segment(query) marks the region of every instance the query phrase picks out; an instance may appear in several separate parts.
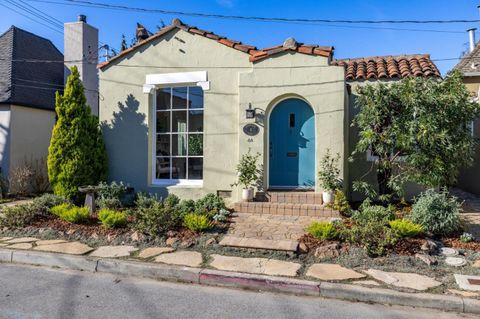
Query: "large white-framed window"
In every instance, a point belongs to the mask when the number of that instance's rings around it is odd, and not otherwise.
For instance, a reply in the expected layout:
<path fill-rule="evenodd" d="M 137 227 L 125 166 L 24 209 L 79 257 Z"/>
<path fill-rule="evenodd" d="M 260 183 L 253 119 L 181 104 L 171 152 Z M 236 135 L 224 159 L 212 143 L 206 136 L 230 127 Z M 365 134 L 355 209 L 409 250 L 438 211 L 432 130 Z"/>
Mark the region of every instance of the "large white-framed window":
<path fill-rule="evenodd" d="M 156 87 L 154 91 L 152 108 L 153 118 L 153 184 L 162 185 L 203 185 L 203 158 L 204 116 L 204 92 L 201 86 L 181 84 L 181 86 L 175 85 Z"/>

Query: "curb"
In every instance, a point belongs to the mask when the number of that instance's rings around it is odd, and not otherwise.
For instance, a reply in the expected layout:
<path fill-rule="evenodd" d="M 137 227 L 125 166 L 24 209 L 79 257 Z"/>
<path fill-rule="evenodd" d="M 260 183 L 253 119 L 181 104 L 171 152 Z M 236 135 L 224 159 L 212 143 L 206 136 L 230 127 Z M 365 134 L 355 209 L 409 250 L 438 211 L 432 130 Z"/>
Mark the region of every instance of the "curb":
<path fill-rule="evenodd" d="M 407 293 L 381 288 L 370 288 L 348 284 L 320 282 L 281 277 L 250 274 L 161 264 L 155 264 L 144 262 L 113 259 L 103 259 L 84 256 L 74 256 L 54 253 L 12 250 L 8 249 L 0 249 L 0 263 L 13 263 L 54 267 L 73 270 L 83 270 L 92 272 L 107 273 L 125 276 L 141 277 L 157 280 L 199 284 L 201 285 L 274 292 L 338 299 L 359 302 L 384 304 L 428 308 L 452 312 L 480 314 L 480 300 L 473 299 L 456 296 L 438 295 L 426 293 Z"/>

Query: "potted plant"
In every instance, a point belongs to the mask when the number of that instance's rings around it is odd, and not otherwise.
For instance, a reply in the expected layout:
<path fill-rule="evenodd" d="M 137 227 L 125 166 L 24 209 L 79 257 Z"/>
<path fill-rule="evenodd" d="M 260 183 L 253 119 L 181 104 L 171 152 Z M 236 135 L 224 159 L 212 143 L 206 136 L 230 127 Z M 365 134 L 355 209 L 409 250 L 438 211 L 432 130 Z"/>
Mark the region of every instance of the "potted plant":
<path fill-rule="evenodd" d="M 242 200 L 246 201 L 250 201 L 253 199 L 254 191 L 254 187 L 259 179 L 260 175 L 260 171 L 257 167 L 257 162 L 260 156 L 260 153 L 256 153 L 255 155 L 250 154 L 250 149 L 248 153 L 244 154 L 241 158 L 236 168 L 237 172 L 237 181 L 232 186 L 242 185 Z"/>
<path fill-rule="evenodd" d="M 322 159 L 320 165 L 319 178 L 323 191 L 322 195 L 323 203 L 328 204 L 333 202 L 335 195 L 335 191 L 341 184 L 340 177 L 339 179 L 340 169 L 338 168 L 338 164 L 340 159 L 340 155 L 338 152 L 335 156 L 331 156 L 329 148 Z"/>

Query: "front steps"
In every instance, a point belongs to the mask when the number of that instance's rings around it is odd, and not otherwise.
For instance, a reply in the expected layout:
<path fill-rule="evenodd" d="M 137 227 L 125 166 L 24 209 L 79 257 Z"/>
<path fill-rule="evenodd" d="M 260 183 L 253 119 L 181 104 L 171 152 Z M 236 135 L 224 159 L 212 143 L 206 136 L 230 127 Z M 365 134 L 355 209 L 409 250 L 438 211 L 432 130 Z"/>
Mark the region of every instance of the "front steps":
<path fill-rule="evenodd" d="M 254 202 L 237 202 L 234 206 L 234 210 L 239 213 L 258 214 L 282 215 L 287 216 L 306 216 L 328 218 L 337 218 L 341 217 L 340 213 L 322 204 L 322 193 L 306 192 L 294 191 L 296 192 L 268 192 L 264 194 L 257 194 Z"/>

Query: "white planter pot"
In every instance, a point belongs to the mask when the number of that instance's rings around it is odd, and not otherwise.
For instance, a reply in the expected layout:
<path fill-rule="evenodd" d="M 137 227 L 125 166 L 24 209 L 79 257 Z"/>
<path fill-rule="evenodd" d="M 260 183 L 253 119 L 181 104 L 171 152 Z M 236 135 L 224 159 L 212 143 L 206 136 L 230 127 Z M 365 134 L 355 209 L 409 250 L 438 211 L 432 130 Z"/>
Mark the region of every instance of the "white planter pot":
<path fill-rule="evenodd" d="M 322 195 L 323 203 L 324 204 L 328 204 L 333 202 L 335 197 L 335 192 L 333 191 L 323 191 Z"/>
<path fill-rule="evenodd" d="M 253 188 L 249 188 L 247 189 L 243 189 L 242 192 L 242 200 L 248 202 L 253 200 L 254 193 L 254 189 Z"/>

